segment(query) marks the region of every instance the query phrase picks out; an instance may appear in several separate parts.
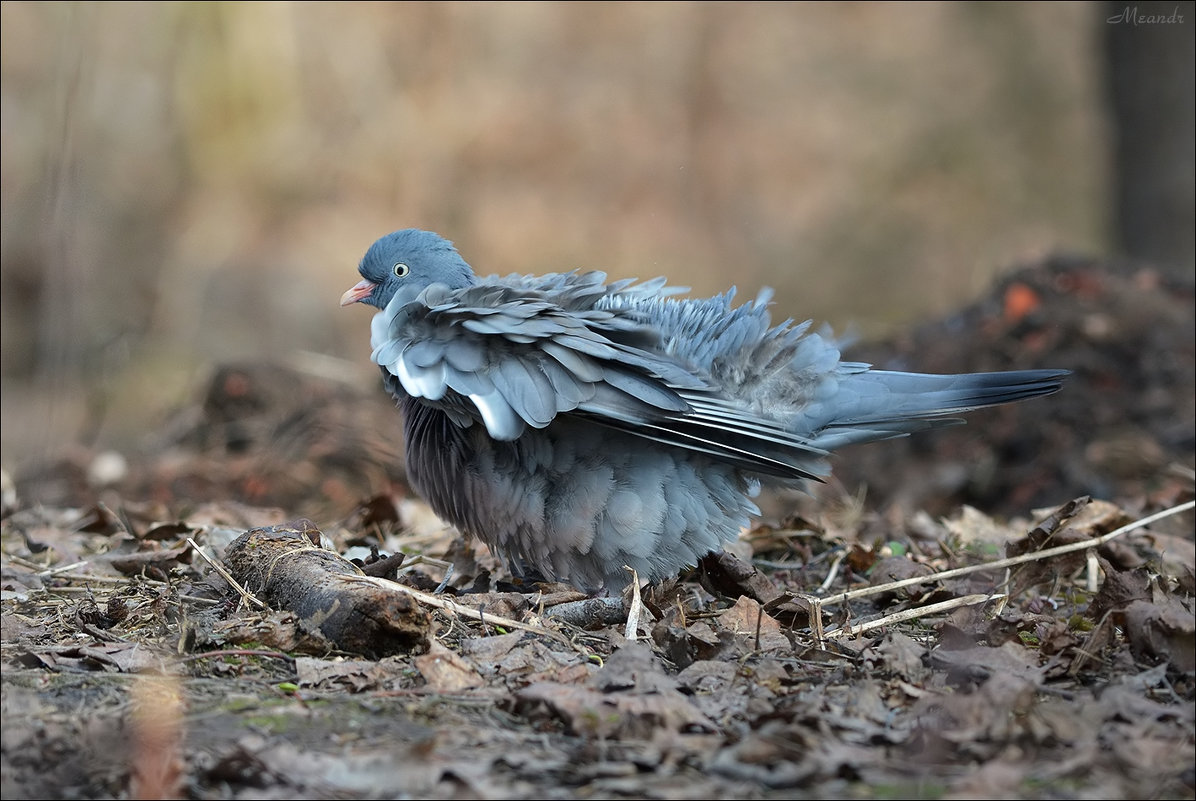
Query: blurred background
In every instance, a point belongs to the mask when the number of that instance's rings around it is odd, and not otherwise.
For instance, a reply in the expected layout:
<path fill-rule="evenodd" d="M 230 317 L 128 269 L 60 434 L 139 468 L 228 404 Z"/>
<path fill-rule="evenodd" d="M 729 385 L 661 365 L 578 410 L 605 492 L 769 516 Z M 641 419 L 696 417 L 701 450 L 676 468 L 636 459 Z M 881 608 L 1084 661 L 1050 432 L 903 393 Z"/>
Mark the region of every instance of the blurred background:
<path fill-rule="evenodd" d="M 773 285 L 778 315 L 829 321 L 838 330 L 873 338 L 963 305 L 1016 265 L 1053 253 L 1122 254 L 1192 275 L 1192 3 L 1138 4 L 1075 3 L 53 3 L 0 4 L 2 255 L 2 460 L 10 472 L 68 446 L 122 448 L 151 432 L 222 364 L 246 359 L 295 364 L 376 390 L 365 308 L 337 306 L 368 244 L 397 227 L 428 227 L 452 239 L 480 274 L 599 268 L 615 277 L 664 275 L 705 295 L 735 284 L 747 295 Z M 1147 14 L 1174 14 L 1180 21 L 1142 23 Z"/>

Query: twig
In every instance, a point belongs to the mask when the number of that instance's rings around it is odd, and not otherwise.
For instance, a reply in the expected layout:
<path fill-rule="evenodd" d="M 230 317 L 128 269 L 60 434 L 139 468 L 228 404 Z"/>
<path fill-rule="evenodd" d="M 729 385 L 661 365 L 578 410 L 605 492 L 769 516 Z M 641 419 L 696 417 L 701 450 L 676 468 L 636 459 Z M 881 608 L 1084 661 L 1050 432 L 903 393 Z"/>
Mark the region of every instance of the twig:
<path fill-rule="evenodd" d="M 247 603 L 261 610 L 269 610 L 269 607 L 246 590 L 222 566 L 206 555 L 190 536 L 185 539 L 191 546 L 218 574 L 222 576 Z"/>
<path fill-rule="evenodd" d="M 228 656 L 239 656 L 273 658 L 284 660 L 293 663 L 297 661 L 295 657 L 284 652 L 255 649 L 223 649 L 198 653 L 179 658 L 178 662 L 182 663 L 211 658 L 222 658 Z"/>
<path fill-rule="evenodd" d="M 826 577 L 822 583 L 814 592 L 824 592 L 832 586 L 841 565 L 847 556 L 847 550 L 841 550 L 833 561 Z"/>
<path fill-rule="evenodd" d="M 630 641 L 636 640 L 638 636 L 639 619 L 644 608 L 642 602 L 640 592 L 640 581 L 637 570 L 624 564 L 624 569 L 631 573 L 631 586 L 632 594 L 624 634 L 625 638 Z"/>
<path fill-rule="evenodd" d="M 478 611 L 457 603 L 444 596 L 435 596 L 395 582 L 364 575 L 344 575 L 345 581 L 357 581 L 369 583 L 384 591 L 396 591 L 409 595 L 421 603 L 461 616 L 476 620 L 482 621 L 482 616 Z M 484 622 L 490 625 L 524 630 L 549 636 L 566 645 L 571 645 L 568 639 L 558 632 L 543 627 L 524 623 L 508 618 L 491 614 L 485 614 Z"/>
<path fill-rule="evenodd" d="M 454 566 L 451 562 L 445 571 L 444 577 L 434 591 L 435 596 L 442 594 L 447 587 L 454 573 Z"/>
<path fill-rule="evenodd" d="M 92 589 L 88 587 L 77 587 L 63 586 L 61 587 L 43 587 L 26 590 L 22 593 L 31 600 L 40 595 L 67 595 L 93 593 Z M 77 580 L 89 583 L 127 583 L 131 580 L 126 577 L 112 577 L 94 576 L 83 574 L 77 574 L 63 577 L 72 580 Z M 182 601 L 211 605 L 219 605 L 221 601 L 214 599 L 180 594 L 176 597 Z M 144 580 L 150 583 L 166 586 L 163 582 Z"/>
<path fill-rule="evenodd" d="M 854 625 L 850 625 L 824 632 L 822 636 L 828 638 L 856 636 L 870 630 L 930 615 L 964 606 L 968 606 L 1006 598 L 1004 592 L 992 595 L 978 594 L 968 595 L 929 605 L 903 610 L 875 620 Z"/>
<path fill-rule="evenodd" d="M 1196 507 L 1196 500 L 1169 508 L 1140 519 L 1094 539 L 1058 546 L 996 561 L 958 568 L 869 587 L 848 591 L 821 599 L 821 605 L 836 604 L 863 597 L 892 591 L 899 588 L 1003 568 L 1032 561 L 1037 561 L 1069 553 L 1096 548 L 1126 533 L 1146 526 L 1165 518 L 1188 511 Z"/>

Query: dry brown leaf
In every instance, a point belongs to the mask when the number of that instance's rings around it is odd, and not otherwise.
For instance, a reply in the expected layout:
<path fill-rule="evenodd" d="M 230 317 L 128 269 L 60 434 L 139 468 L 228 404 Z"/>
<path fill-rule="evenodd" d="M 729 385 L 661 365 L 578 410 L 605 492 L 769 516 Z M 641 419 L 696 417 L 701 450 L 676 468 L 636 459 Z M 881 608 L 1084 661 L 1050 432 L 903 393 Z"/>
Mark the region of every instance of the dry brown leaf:
<path fill-rule="evenodd" d="M 441 693 L 452 693 L 485 685 L 485 680 L 468 659 L 446 648 L 437 641 L 433 640 L 427 653 L 414 658 L 414 664 L 424 679 L 429 689 Z"/>
<path fill-rule="evenodd" d="M 762 605 L 757 601 L 745 596 L 740 596 L 734 605 L 718 617 L 719 623 L 732 633 L 737 634 L 755 635 L 778 634 L 782 631 L 781 625 L 773 618 L 763 611 Z"/>

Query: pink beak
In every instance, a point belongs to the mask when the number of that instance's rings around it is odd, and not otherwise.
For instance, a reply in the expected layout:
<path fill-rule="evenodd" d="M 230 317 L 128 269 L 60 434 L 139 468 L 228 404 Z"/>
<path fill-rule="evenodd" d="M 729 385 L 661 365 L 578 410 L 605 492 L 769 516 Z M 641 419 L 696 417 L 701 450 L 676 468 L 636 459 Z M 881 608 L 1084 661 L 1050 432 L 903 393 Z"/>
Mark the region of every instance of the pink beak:
<path fill-rule="evenodd" d="M 340 305 L 343 306 L 362 301 L 371 294 L 377 285 L 367 280 L 363 279 L 343 294 L 340 301 Z"/>

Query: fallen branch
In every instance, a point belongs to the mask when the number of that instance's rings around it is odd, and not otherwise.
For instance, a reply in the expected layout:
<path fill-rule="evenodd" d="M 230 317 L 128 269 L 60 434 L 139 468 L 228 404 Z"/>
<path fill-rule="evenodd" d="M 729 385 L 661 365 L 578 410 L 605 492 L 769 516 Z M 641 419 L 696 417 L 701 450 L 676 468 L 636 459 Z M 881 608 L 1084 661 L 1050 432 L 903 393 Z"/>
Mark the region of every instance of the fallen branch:
<path fill-rule="evenodd" d="M 431 622 L 426 612 L 403 593 L 378 591 L 400 586 L 362 575 L 356 566 L 336 554 L 315 546 L 308 536 L 318 529 L 308 520 L 298 520 L 282 525 L 250 530 L 229 545 L 223 558 L 230 574 L 251 593 L 264 599 L 272 608 L 295 613 L 304 632 L 324 638 L 333 648 L 373 657 L 427 650 L 431 635 Z"/>

